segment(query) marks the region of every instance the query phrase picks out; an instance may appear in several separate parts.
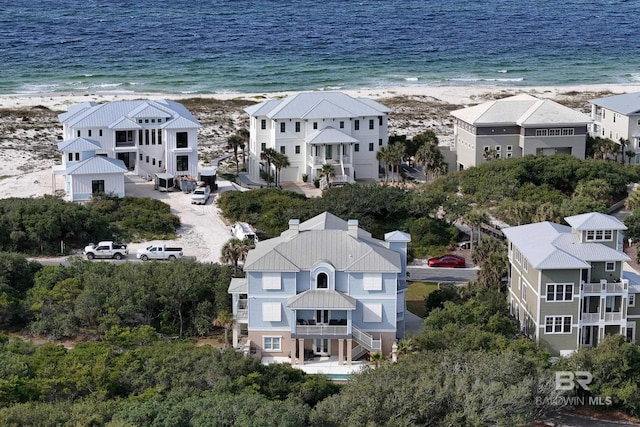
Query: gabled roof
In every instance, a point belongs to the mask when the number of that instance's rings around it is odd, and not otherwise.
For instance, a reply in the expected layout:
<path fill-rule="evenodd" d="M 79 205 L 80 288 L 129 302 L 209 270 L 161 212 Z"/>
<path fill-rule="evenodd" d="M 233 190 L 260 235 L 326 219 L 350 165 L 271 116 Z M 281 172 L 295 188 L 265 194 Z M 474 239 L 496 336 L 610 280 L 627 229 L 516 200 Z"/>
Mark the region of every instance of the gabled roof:
<path fill-rule="evenodd" d="M 467 123 L 478 126 L 499 125 L 516 125 L 524 127 L 538 125 L 569 125 L 586 124 L 592 121 L 588 116 L 550 100 L 541 100 L 527 94 L 520 94 L 511 97 L 490 101 L 474 106 L 452 111 L 451 115 Z"/>
<path fill-rule="evenodd" d="M 138 118 L 162 119 L 161 123 L 165 126 L 169 125 L 172 121 L 180 120 L 181 124 L 180 128 L 197 128 L 202 127 L 195 117 L 181 104 L 170 100 L 164 99 L 160 100 L 146 100 L 114 101 L 102 104 L 86 103 L 70 107 L 68 112 L 58 115 L 60 121 L 72 128 L 79 128 L 100 127 L 109 128 L 114 124 L 118 124 L 124 118 L 129 118 L 135 122 Z"/>
<path fill-rule="evenodd" d="M 309 144 L 325 144 L 348 143 L 356 143 L 360 141 L 332 127 L 327 127 L 323 129 L 315 132 L 309 135 L 305 138 L 305 142 Z"/>
<path fill-rule="evenodd" d="M 362 272 L 389 272 L 396 273 L 401 271 L 400 254 L 387 248 L 386 243 L 372 238 L 369 232 L 358 229 L 358 237 L 349 234 L 347 222 L 326 212 L 300 224 L 297 232 L 290 229 L 285 231 L 278 237 L 259 242 L 253 250 L 249 251 L 244 266 L 244 271 L 291 271 L 310 270 L 319 259 L 331 264 L 339 271 Z"/>
<path fill-rule="evenodd" d="M 626 230 L 627 228 L 623 223 L 613 216 L 600 213 L 593 212 L 567 217 L 564 220 L 575 229 L 580 231 L 595 230 Z"/>
<path fill-rule="evenodd" d="M 245 109 L 247 113 L 253 116 L 265 116 L 270 119 L 301 119 L 306 118 L 310 119 L 325 118 L 344 118 L 374 116 L 378 116 L 389 113 L 391 109 L 378 102 L 371 99 L 355 98 L 341 92 L 301 92 L 280 100 L 269 100 Z"/>
<path fill-rule="evenodd" d="M 356 306 L 356 300 L 352 297 L 340 292 L 333 290 L 326 289 L 322 290 L 308 290 L 291 297 L 287 301 L 287 307 L 293 309 L 301 310 L 310 309 L 321 309 L 344 310 L 355 310 Z"/>
<path fill-rule="evenodd" d="M 228 289 L 228 293 L 247 293 L 248 291 L 248 284 L 246 276 L 245 278 L 232 278 Z"/>
<path fill-rule="evenodd" d="M 124 174 L 128 170 L 122 160 L 115 159 L 101 156 L 94 156 L 68 168 L 66 172 L 67 175 L 90 175 L 109 174 L 120 173 Z"/>
<path fill-rule="evenodd" d="M 636 92 L 634 93 L 628 93 L 616 95 L 595 99 L 590 100 L 590 103 L 626 115 L 640 114 L 640 92 Z"/>
<path fill-rule="evenodd" d="M 571 227 L 553 223 L 548 221 L 501 229 L 507 239 L 513 243 L 528 261 L 530 265 L 537 269 L 566 269 L 591 268 L 590 261 L 628 261 L 629 257 L 625 254 L 601 243 L 592 242 L 586 243 L 581 243 L 580 238 L 573 232 Z M 614 217 L 596 213 L 591 213 L 564 218 L 576 229 L 574 225 L 591 227 L 597 224 L 601 226 L 597 229 L 622 229 L 611 227 L 623 225 Z"/>
<path fill-rule="evenodd" d="M 126 117 L 120 117 L 108 126 L 111 129 L 117 130 L 122 129 L 141 129 L 142 127 L 136 122 L 130 118 Z"/>
<path fill-rule="evenodd" d="M 95 151 L 101 149 L 99 142 L 94 140 L 81 137 L 79 137 L 69 140 L 64 140 L 57 144 L 59 151 L 66 152 L 72 152 Z"/>
<path fill-rule="evenodd" d="M 385 233 L 384 237 L 385 241 L 390 242 L 410 242 L 411 240 L 411 236 L 407 233 L 396 230 L 391 232 Z"/>

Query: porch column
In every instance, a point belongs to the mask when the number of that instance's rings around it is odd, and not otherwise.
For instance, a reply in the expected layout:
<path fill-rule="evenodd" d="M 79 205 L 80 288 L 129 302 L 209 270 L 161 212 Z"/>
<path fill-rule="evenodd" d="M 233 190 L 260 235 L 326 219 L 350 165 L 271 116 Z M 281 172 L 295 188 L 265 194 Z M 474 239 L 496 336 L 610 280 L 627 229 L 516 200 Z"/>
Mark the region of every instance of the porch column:
<path fill-rule="evenodd" d="M 350 338 L 348 339 L 347 340 L 347 365 L 352 365 L 352 339 Z"/>
<path fill-rule="evenodd" d="M 239 332 L 240 325 L 238 323 L 234 323 L 232 331 L 232 340 L 233 346 L 234 348 L 238 346 Z"/>
<path fill-rule="evenodd" d="M 292 366 L 295 365 L 296 365 L 296 339 L 294 338 L 291 339 L 290 352 L 290 362 Z"/>
<path fill-rule="evenodd" d="M 350 176 L 352 180 L 355 180 L 355 162 L 353 157 L 354 155 L 354 144 L 350 142 L 349 146 L 350 150 L 349 157 L 350 157 L 349 162 L 351 166 L 350 167 Z M 379 177 L 379 172 L 375 175 Z M 379 163 L 378 165 L 378 170 L 379 168 Z"/>
<path fill-rule="evenodd" d="M 298 360 L 298 364 L 302 366 L 303 364 L 304 366 L 304 339 L 299 339 L 298 342 L 299 347 L 297 348 L 299 349 L 298 352 L 299 355 Z"/>
<path fill-rule="evenodd" d="M 338 365 L 343 365 L 344 361 L 344 339 L 338 339 Z"/>

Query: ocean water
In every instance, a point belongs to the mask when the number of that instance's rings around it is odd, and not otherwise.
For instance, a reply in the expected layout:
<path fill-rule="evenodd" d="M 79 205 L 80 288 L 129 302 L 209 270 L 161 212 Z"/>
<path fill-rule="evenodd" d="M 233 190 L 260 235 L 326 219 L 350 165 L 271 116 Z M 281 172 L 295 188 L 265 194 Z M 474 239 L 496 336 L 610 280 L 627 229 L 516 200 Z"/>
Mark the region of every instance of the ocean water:
<path fill-rule="evenodd" d="M 121 91 L 179 93 L 266 92 L 289 90 L 320 90 L 422 85 L 557 85 L 640 82 L 640 40 L 637 19 L 640 14 L 640 1 L 528 0 L 388 0 L 384 1 L 312 0 L 285 1 L 245 0 L 152 0 L 141 2 L 122 0 L 4 0 L 0 8 L 0 94 L 21 93 Z"/>

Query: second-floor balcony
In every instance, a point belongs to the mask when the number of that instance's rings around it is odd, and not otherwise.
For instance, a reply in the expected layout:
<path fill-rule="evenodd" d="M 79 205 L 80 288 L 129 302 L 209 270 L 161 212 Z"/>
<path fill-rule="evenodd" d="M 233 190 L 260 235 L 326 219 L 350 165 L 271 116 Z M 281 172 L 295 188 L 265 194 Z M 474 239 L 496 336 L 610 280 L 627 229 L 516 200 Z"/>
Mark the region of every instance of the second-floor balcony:
<path fill-rule="evenodd" d="M 326 164 L 338 165 L 342 162 L 344 164 L 351 164 L 351 157 L 347 155 L 337 156 L 339 155 L 335 155 L 330 158 L 326 158 L 323 156 L 309 156 L 308 162 L 313 166 L 320 166 Z"/>
<path fill-rule="evenodd" d="M 127 148 L 136 147 L 136 145 L 134 141 L 122 141 L 120 142 L 116 141 L 115 146 L 117 148 Z"/>
<path fill-rule="evenodd" d="M 344 324 L 317 324 L 313 325 L 309 324 L 296 324 L 295 326 L 294 335 L 302 337 L 307 336 L 320 336 L 324 337 L 339 336 L 345 336 L 349 335 L 349 328 L 345 320 Z"/>
<path fill-rule="evenodd" d="M 600 312 L 590 313 L 582 313 L 581 322 L 587 324 L 592 323 L 596 324 L 602 321 L 606 323 L 613 322 L 617 322 L 625 320 L 622 312 L 618 311 L 619 312 L 606 312 L 602 316 Z"/>
<path fill-rule="evenodd" d="M 248 300 L 246 299 L 242 299 L 238 300 L 236 312 L 235 319 L 240 321 L 248 319 Z"/>
<path fill-rule="evenodd" d="M 602 280 L 598 283 L 589 283 L 581 282 L 581 293 L 621 293 L 628 292 L 628 280 L 622 279 L 621 281 L 615 282 L 609 282 L 606 280 Z"/>

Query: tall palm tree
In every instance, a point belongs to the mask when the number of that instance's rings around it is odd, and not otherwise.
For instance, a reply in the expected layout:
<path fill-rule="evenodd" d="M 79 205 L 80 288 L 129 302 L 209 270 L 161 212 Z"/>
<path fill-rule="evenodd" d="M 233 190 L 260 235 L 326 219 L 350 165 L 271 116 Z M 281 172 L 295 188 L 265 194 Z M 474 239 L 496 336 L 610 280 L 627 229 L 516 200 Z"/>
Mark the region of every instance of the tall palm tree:
<path fill-rule="evenodd" d="M 386 146 L 388 147 L 388 158 L 389 164 L 393 166 L 395 170 L 398 181 L 400 183 L 400 170 L 401 166 L 404 156 L 405 150 L 405 146 L 401 143 L 397 143 Z"/>
<path fill-rule="evenodd" d="M 234 321 L 233 314 L 227 310 L 219 310 L 217 317 L 213 321 L 213 326 L 220 327 L 224 328 L 224 348 L 227 348 L 228 342 L 228 331 L 233 327 Z"/>
<path fill-rule="evenodd" d="M 389 157 L 388 154 L 389 150 L 388 145 L 380 148 L 376 153 L 376 159 L 378 162 L 382 162 L 384 165 L 384 169 L 385 173 L 384 180 L 386 183 L 388 180 L 388 166 L 389 160 L 388 162 Z"/>
<path fill-rule="evenodd" d="M 320 170 L 319 175 L 320 178 L 326 178 L 328 183 L 330 181 L 331 177 L 335 175 L 333 170 L 333 166 L 329 163 L 325 163 Z"/>
<path fill-rule="evenodd" d="M 622 155 L 622 163 L 624 166 L 625 162 L 625 150 L 628 145 L 629 145 L 630 141 L 627 139 L 621 137 L 619 140 L 619 153 L 623 154 Z"/>
<path fill-rule="evenodd" d="M 236 165 L 237 173 L 239 173 L 238 151 L 239 147 L 243 144 L 243 140 L 242 139 L 239 135 L 235 134 L 229 137 L 227 141 L 228 143 L 228 147 L 232 149 L 234 154 L 234 158 Z"/>
<path fill-rule="evenodd" d="M 238 264 L 240 261 L 244 262 L 249 251 L 253 246 L 248 239 L 242 240 L 236 238 L 232 238 L 223 245 L 221 252 L 221 262 L 227 264 L 232 264 L 234 267 L 234 273 L 237 273 L 238 269 Z"/>
<path fill-rule="evenodd" d="M 266 148 L 265 150 L 261 152 L 260 157 L 260 159 L 266 162 L 267 164 L 267 187 L 270 187 L 271 177 L 271 167 L 273 160 L 277 154 L 279 154 L 275 149 L 271 148 Z"/>
<path fill-rule="evenodd" d="M 489 217 L 487 213 L 483 211 L 472 210 L 464 216 L 463 221 L 464 222 L 469 225 L 471 233 L 470 240 L 470 248 L 473 253 L 473 247 L 475 232 L 477 228 L 478 231 L 478 241 L 480 237 L 480 229 L 482 225 L 489 223 Z"/>
<path fill-rule="evenodd" d="M 435 178 L 446 173 L 447 169 L 447 166 L 444 160 L 444 157 L 438 147 L 433 144 L 425 144 L 419 148 L 415 155 L 415 162 L 423 166 L 423 171 L 425 175 L 429 174 Z"/>
<path fill-rule="evenodd" d="M 281 174 L 281 170 L 290 166 L 290 162 L 287 156 L 281 153 L 276 153 L 273 159 L 272 158 L 272 163 L 275 168 L 276 172 L 275 179 L 275 185 L 278 186 L 280 185 Z"/>

